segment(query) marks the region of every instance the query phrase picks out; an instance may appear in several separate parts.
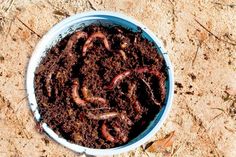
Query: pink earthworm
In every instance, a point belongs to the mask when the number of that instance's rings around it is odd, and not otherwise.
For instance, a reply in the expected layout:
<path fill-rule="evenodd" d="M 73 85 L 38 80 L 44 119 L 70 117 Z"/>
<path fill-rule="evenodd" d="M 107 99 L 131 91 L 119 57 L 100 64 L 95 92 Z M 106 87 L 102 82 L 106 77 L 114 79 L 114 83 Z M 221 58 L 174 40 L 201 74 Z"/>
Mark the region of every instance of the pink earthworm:
<path fill-rule="evenodd" d="M 159 78 L 159 85 L 161 97 L 162 102 L 164 100 L 166 93 L 165 84 L 165 80 L 163 74 L 159 73 L 161 72 L 151 70 L 150 73 L 151 74 L 153 74 L 158 80 Z"/>
<path fill-rule="evenodd" d="M 139 102 L 134 94 L 135 94 L 135 91 L 137 87 L 136 88 L 136 84 L 133 84 L 129 86 L 128 89 L 128 96 L 131 100 L 131 105 L 132 103 L 133 107 L 134 110 L 137 114 L 134 119 L 140 119 L 138 118 L 142 115 L 140 114 L 141 112 L 142 111 L 140 102 Z"/>
<path fill-rule="evenodd" d="M 136 112 L 140 112 L 141 110 L 141 108 L 138 100 L 135 99 L 137 99 L 135 95 L 134 96 L 135 92 L 136 88 L 137 88 L 136 84 L 133 84 L 129 86 L 128 89 L 128 96 L 131 100 L 132 102 L 131 103 L 135 105 L 133 105 Z M 135 103 L 132 103 L 133 102 Z"/>
<path fill-rule="evenodd" d="M 140 73 L 144 73 L 149 71 L 150 70 L 146 67 L 141 67 L 143 68 L 138 68 L 134 70 L 135 72 Z"/>
<path fill-rule="evenodd" d="M 77 41 L 81 38 L 87 38 L 87 33 L 80 31 L 77 32 L 71 36 L 69 40 L 68 41 L 68 42 L 64 50 L 64 52 L 66 52 L 71 56 L 72 56 L 72 52 L 71 54 L 72 50 L 74 44 L 75 45 Z"/>
<path fill-rule="evenodd" d="M 141 67 L 143 68 L 138 68 L 133 70 L 134 72 L 139 73 L 149 73 L 155 76 L 159 81 L 160 91 L 162 97 L 162 101 L 164 99 L 165 93 L 166 92 L 164 82 L 165 84 L 164 76 L 163 78 L 163 74 L 160 73 L 160 72 L 152 70 L 150 70 L 146 67 Z M 123 80 L 123 79 L 131 74 L 131 71 L 129 70 L 124 72 L 120 74 L 119 74 L 114 77 L 109 85 L 105 86 L 105 89 L 112 90 L 116 85 L 119 81 Z"/>
<path fill-rule="evenodd" d="M 122 50 L 120 50 L 118 51 L 123 59 L 124 60 L 128 59 L 127 58 L 127 57 L 124 51 Z"/>
<path fill-rule="evenodd" d="M 114 130 L 119 134 L 119 136 L 123 142 L 127 142 L 128 138 L 121 130 L 120 127 L 114 126 Z"/>
<path fill-rule="evenodd" d="M 95 103 L 99 102 L 104 105 L 107 105 L 107 100 L 105 99 L 104 98 L 91 96 L 91 94 L 90 94 L 88 89 L 86 88 L 88 87 L 83 87 L 81 90 L 84 97 L 85 101 L 92 103 Z"/>
<path fill-rule="evenodd" d="M 121 113 L 120 116 L 121 120 L 122 120 L 129 125 L 132 125 L 133 123 L 129 118 L 125 112 Z"/>
<path fill-rule="evenodd" d="M 95 32 L 97 33 L 93 33 L 86 41 L 83 47 L 82 51 L 82 55 L 85 56 L 86 54 L 87 49 L 91 46 L 92 46 L 92 42 L 97 38 L 100 38 L 103 42 L 105 47 L 109 52 L 110 50 L 110 46 L 106 37 L 102 32 Z"/>
<path fill-rule="evenodd" d="M 89 118 L 97 120 L 104 120 L 111 119 L 116 117 L 120 117 L 121 121 L 122 120 L 129 125 L 132 125 L 133 123 L 128 117 L 125 113 L 109 112 L 101 114 L 96 115 L 91 113 L 90 111 L 87 115 L 88 117 Z"/>
<path fill-rule="evenodd" d="M 85 100 L 91 103 L 95 103 L 99 102 L 103 105 L 107 105 L 107 103 L 106 99 L 99 97 L 89 97 L 91 98 L 86 98 Z"/>
<path fill-rule="evenodd" d="M 114 112 L 109 112 L 101 114 L 95 115 L 90 112 L 87 114 L 87 116 L 88 118 L 98 120 L 105 120 L 114 118 L 120 115 L 118 114 L 120 113 Z"/>
<path fill-rule="evenodd" d="M 129 125 L 132 125 L 133 123 L 128 117 L 126 114 L 122 113 L 113 112 L 109 112 L 101 114 L 96 115 L 90 112 L 88 112 L 87 117 L 91 119 L 100 120 L 104 120 L 111 119 L 116 117 L 120 117 L 121 121 L 122 120 Z"/>
<path fill-rule="evenodd" d="M 117 139 L 109 133 L 107 126 L 105 123 L 105 121 L 102 125 L 102 129 L 101 127 L 102 134 L 105 139 L 110 142 L 115 143 L 119 142 L 119 140 Z M 115 126 L 113 127 L 116 133 L 119 134 L 120 139 L 121 137 L 122 142 L 127 142 L 128 138 L 121 130 L 119 127 Z"/>
<path fill-rule="evenodd" d="M 112 90 L 119 81 L 120 81 L 131 74 L 131 70 L 130 72 L 129 70 L 124 72 L 120 74 L 119 74 L 112 79 L 111 83 L 107 86 L 105 86 L 105 89 Z"/>
<path fill-rule="evenodd" d="M 134 118 L 136 120 L 140 118 L 141 116 L 141 111 L 142 111 L 140 102 L 137 100 L 133 103 L 133 105 L 134 109 L 137 114 Z"/>
<path fill-rule="evenodd" d="M 123 79 L 131 74 L 131 71 L 129 70 L 126 71 L 119 74 L 114 77 L 109 85 L 105 86 L 105 89 L 111 90 L 115 87 L 117 83 Z M 140 73 L 147 72 L 149 71 L 147 67 L 142 67 L 144 68 L 139 68 L 134 70 L 135 72 Z"/>
<path fill-rule="evenodd" d="M 135 72 L 140 73 L 149 73 L 155 76 L 159 81 L 159 85 L 161 97 L 162 102 L 163 101 L 166 93 L 165 84 L 165 80 L 163 76 L 163 73 L 162 75 L 159 71 L 151 70 L 150 70 L 146 67 L 142 67 L 144 68 L 139 68 L 135 70 Z M 147 81 L 142 80 L 147 86 L 150 90 L 150 86 L 145 82 Z M 152 94 L 153 96 L 153 93 Z M 154 96 L 153 97 L 154 99 Z"/>
<path fill-rule="evenodd" d="M 115 142 L 115 138 L 109 133 L 107 126 L 105 123 L 105 121 L 102 125 L 101 130 L 102 134 L 107 141 L 111 142 Z"/>
<path fill-rule="evenodd" d="M 131 99 L 135 98 L 134 97 L 135 91 L 137 87 L 136 84 L 132 84 L 128 86 L 128 97 Z"/>
<path fill-rule="evenodd" d="M 74 80 L 72 86 L 72 97 L 75 103 L 79 106 L 85 106 L 86 102 L 87 101 L 82 100 L 79 95 L 78 90 L 79 86 L 79 82 L 76 80 Z"/>

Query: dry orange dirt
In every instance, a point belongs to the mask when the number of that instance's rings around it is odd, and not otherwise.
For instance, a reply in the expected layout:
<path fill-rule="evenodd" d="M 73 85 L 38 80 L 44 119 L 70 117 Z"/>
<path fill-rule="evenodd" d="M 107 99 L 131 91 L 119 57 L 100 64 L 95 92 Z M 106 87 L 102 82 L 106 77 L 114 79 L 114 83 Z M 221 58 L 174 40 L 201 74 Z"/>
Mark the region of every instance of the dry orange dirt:
<path fill-rule="evenodd" d="M 150 153 L 144 150 L 140 147 L 130 152 L 118 155 L 116 156 L 177 156 L 184 157 L 193 156 L 197 157 L 208 156 L 219 156 L 232 157 L 236 156 L 236 15 L 236 2 L 233 0 L 224 0 L 220 1 L 210 0 L 192 0 L 187 2 L 182 0 L 141 0 L 137 2 L 132 0 L 73 0 L 60 0 L 56 1 L 48 0 L 0 0 L 0 157 L 17 156 L 30 156 L 65 157 L 77 156 L 79 155 L 61 146 L 44 135 L 37 132 L 32 114 L 29 109 L 25 87 L 26 68 L 30 57 L 37 43 L 44 34 L 55 24 L 69 15 L 91 10 L 108 10 L 123 13 L 136 19 L 144 24 L 152 30 L 162 41 L 170 57 L 174 67 L 175 77 L 175 95 L 172 109 L 169 116 L 160 130 L 150 141 L 150 142 L 163 137 L 172 131 L 175 131 L 175 139 L 173 145 L 169 148 L 162 152 Z"/>

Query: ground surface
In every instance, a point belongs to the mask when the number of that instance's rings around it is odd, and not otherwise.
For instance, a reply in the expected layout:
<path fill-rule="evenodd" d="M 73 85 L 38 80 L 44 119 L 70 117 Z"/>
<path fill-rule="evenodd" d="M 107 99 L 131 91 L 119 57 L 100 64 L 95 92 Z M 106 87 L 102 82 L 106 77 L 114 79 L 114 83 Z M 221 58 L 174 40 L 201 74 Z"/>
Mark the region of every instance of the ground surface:
<path fill-rule="evenodd" d="M 219 2 L 214 0 L 187 1 L 159 0 L 139 1 L 138 3 L 131 0 L 110 1 L 98 0 L 79 0 L 75 1 L 69 0 L 60 0 L 56 1 L 48 0 L 43 1 L 23 0 L 0 0 L 0 120 L 0 156 L 47 156 L 51 157 L 58 156 L 78 156 L 73 152 L 69 151 L 48 138 L 44 135 L 37 132 L 35 128 L 35 123 L 28 106 L 25 89 L 25 75 L 28 62 L 34 48 L 41 36 L 47 32 L 49 28 L 68 15 L 91 10 L 110 10 L 120 12 L 135 18 L 151 29 L 162 41 L 170 57 L 174 67 L 175 77 L 175 96 L 173 106 L 170 114 L 159 132 L 150 141 L 163 137 L 175 129 L 176 137 L 171 148 L 164 153 L 149 153 L 144 151 L 141 147 L 133 151 L 119 156 L 194 156 L 198 157 L 203 156 L 222 156 L 231 157 L 236 156 L 236 59 L 236 2 L 232 0 L 223 0 Z"/>

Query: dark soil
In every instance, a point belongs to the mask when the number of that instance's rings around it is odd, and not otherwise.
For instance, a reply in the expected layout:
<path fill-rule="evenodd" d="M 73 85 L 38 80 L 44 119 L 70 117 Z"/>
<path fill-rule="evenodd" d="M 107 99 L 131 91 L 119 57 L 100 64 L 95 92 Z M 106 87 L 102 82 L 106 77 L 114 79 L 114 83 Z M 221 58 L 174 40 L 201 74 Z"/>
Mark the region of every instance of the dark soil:
<path fill-rule="evenodd" d="M 88 34 L 78 40 L 70 35 L 61 40 L 57 45 L 50 49 L 46 56 L 42 61 L 36 72 L 35 83 L 36 96 L 39 107 L 42 122 L 46 123 L 59 135 L 70 141 L 86 147 L 95 148 L 110 148 L 122 145 L 136 137 L 143 132 L 159 111 L 164 102 L 165 96 L 165 82 L 166 78 L 164 60 L 158 54 L 154 44 L 145 39 L 141 36 L 141 32 L 132 32 L 123 28 L 117 27 L 110 28 L 101 26 L 92 25 L 81 30 Z M 85 54 L 83 50 L 86 40 L 90 40 L 91 35 L 98 32 L 102 33 L 106 38 L 100 37 L 94 38 L 88 46 Z M 107 39 L 109 48 L 105 46 L 104 40 Z M 74 42 L 68 43 L 69 38 Z M 71 43 L 73 48 L 68 48 Z"/>

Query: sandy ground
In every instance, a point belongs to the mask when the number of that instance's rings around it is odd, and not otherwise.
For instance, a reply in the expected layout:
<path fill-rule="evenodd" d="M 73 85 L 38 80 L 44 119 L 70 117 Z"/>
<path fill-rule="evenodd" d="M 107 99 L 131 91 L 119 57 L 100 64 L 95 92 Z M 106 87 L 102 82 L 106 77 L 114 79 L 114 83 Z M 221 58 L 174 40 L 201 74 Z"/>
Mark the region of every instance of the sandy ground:
<path fill-rule="evenodd" d="M 201 157 L 217 156 L 236 157 L 236 15 L 236 1 L 224 0 L 219 1 L 215 0 L 192 0 L 187 2 L 182 0 L 148 0 L 144 1 L 120 0 L 92 0 L 88 1 L 84 0 L 60 0 L 56 1 L 48 0 L 43 1 L 31 0 L 0 0 L 0 157 L 16 156 L 25 157 L 29 156 L 66 157 L 78 156 L 79 155 L 61 146 L 44 135 L 37 132 L 35 128 L 35 123 L 28 105 L 25 89 L 25 76 L 27 64 L 35 46 L 40 39 L 48 30 L 52 26 L 68 15 L 91 10 L 110 10 L 120 12 L 133 17 L 147 26 L 162 40 L 174 66 L 175 78 L 175 96 L 172 109 L 169 116 L 160 130 L 150 141 L 163 137 L 171 131 L 176 131 L 176 137 L 173 146 L 164 153 L 149 153 L 140 148 L 117 156 L 175 156 L 186 157 L 190 156 Z"/>

